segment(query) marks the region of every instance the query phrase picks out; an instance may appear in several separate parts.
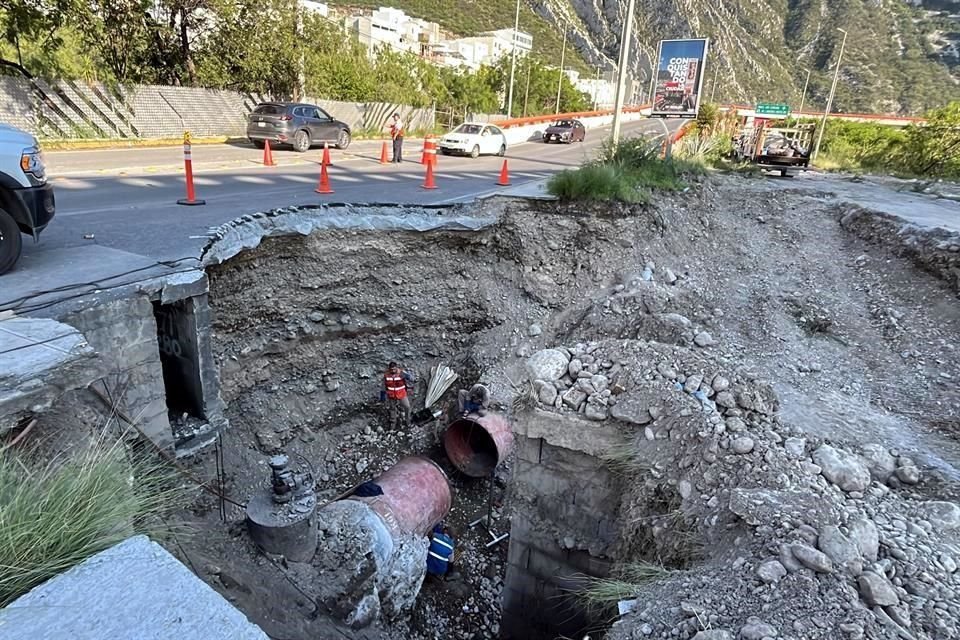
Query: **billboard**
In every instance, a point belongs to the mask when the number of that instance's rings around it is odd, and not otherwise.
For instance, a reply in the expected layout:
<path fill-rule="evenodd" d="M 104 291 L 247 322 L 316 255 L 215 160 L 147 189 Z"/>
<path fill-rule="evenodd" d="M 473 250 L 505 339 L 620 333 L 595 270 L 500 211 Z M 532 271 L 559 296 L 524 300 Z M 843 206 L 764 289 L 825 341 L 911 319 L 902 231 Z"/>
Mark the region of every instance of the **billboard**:
<path fill-rule="evenodd" d="M 653 81 L 653 101 L 652 116 L 664 117 L 669 116 L 695 118 L 698 111 L 704 77 L 704 65 L 709 43 L 709 39 L 685 39 L 683 40 L 661 40 L 658 49 L 658 66 Z"/>

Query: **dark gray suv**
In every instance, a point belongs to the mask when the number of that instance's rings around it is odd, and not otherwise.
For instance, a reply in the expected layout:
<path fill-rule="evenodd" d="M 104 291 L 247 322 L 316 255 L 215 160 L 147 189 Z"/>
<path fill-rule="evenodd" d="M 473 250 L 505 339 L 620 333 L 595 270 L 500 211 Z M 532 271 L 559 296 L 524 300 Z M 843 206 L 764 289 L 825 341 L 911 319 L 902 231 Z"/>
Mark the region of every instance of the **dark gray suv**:
<path fill-rule="evenodd" d="M 266 139 L 275 144 L 290 144 L 297 152 L 306 152 L 312 145 L 326 143 L 341 149 L 347 148 L 351 141 L 351 129 L 346 123 L 336 120 L 322 109 L 315 105 L 300 103 L 272 102 L 259 104 L 250 115 L 247 130 L 247 138 L 258 148 L 263 148 Z"/>

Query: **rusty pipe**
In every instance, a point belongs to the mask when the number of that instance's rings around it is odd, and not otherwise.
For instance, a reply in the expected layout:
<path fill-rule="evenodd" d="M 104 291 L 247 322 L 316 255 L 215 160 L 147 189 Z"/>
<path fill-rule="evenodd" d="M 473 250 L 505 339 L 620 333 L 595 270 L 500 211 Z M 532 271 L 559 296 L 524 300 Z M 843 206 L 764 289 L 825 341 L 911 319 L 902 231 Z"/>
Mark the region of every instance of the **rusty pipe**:
<path fill-rule="evenodd" d="M 455 467 L 465 474 L 472 477 L 488 477 L 506 458 L 512 449 L 514 440 L 512 430 L 506 419 L 500 414 L 488 412 L 484 415 L 472 414 L 457 419 L 449 425 L 444 435 L 443 443 L 446 454 Z"/>
<path fill-rule="evenodd" d="M 364 502 L 385 522 L 393 534 L 406 533 L 426 536 L 448 513 L 452 505 L 452 491 L 446 473 L 434 462 L 424 457 L 414 456 L 402 459 L 373 481 L 382 488 L 383 495 L 368 497 L 352 496 L 348 499 Z"/>

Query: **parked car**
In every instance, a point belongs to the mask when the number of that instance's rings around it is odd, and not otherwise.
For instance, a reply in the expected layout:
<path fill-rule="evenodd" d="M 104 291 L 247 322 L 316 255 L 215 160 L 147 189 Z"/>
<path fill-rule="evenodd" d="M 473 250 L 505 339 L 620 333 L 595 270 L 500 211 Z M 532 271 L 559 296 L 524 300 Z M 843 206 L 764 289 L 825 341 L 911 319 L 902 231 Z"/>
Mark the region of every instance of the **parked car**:
<path fill-rule="evenodd" d="M 47 181 L 45 162 L 39 144 L 34 136 L 15 127 L 0 124 L 0 275 L 12 269 L 19 258 L 22 250 L 22 240 L 21 233 L 30 235 L 36 240 L 41 232 L 54 217 L 55 203 L 53 188 Z"/>
<path fill-rule="evenodd" d="M 495 126 L 481 123 L 463 123 L 441 138 L 439 144 L 439 150 L 441 154 L 456 154 L 469 155 L 474 158 L 482 154 L 487 155 L 495 154 L 501 156 L 505 155 L 507 146 L 506 138 L 502 130 Z"/>
<path fill-rule="evenodd" d="M 567 143 L 578 142 L 583 142 L 585 138 L 585 127 L 579 120 L 560 120 L 555 123 L 546 129 L 543 135 L 543 142 L 548 143 L 552 141 Z"/>
<path fill-rule="evenodd" d="M 258 148 L 263 148 L 265 141 L 269 140 L 273 144 L 290 144 L 296 152 L 306 152 L 315 144 L 327 143 L 341 149 L 347 148 L 351 141 L 351 128 L 345 123 L 335 119 L 321 108 L 315 105 L 301 103 L 269 102 L 258 105 L 248 118 L 247 137 Z"/>

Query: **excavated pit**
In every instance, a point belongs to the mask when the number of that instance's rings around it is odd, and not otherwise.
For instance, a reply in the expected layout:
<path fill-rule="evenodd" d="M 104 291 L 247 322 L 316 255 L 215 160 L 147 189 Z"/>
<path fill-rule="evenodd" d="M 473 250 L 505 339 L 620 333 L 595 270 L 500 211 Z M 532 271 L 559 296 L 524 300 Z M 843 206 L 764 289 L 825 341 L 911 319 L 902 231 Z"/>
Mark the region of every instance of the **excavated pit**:
<path fill-rule="evenodd" d="M 692 637 L 706 626 L 738 633 L 749 617 L 764 611 L 785 637 L 834 638 L 840 624 L 874 625 L 841 601 L 847 597 L 841 576 L 790 573 L 777 592 L 756 581 L 757 566 L 777 555 L 779 546 L 809 540 L 809 530 L 853 522 L 863 494 L 839 495 L 819 473 L 816 447 L 826 442 L 856 450 L 877 441 L 948 469 L 960 458 L 953 434 L 940 434 L 932 425 L 956 423 L 955 404 L 932 404 L 926 389 L 897 388 L 895 424 L 915 436 L 858 431 L 843 422 L 855 405 L 864 424 L 882 424 L 870 396 L 914 375 L 938 385 L 937 352 L 960 334 L 955 308 L 938 318 L 924 315 L 947 286 L 908 264 L 888 256 L 885 249 L 848 236 L 839 226 L 841 214 L 818 193 L 750 190 L 722 178 L 652 207 L 599 205 L 587 207 L 504 200 L 453 208 L 353 207 L 279 211 L 224 228 L 206 253 L 213 318 L 212 342 L 231 428 L 223 436 L 224 483 L 232 496 L 250 496 L 265 479 L 265 458 L 283 450 L 317 477 L 318 503 L 331 500 L 409 455 L 427 455 L 448 474 L 455 499 L 448 520 L 463 552 L 452 581 L 425 581 L 412 611 L 393 611 L 371 627 L 346 629 L 330 620 L 310 583 L 328 576 L 346 580 L 336 566 L 267 563 L 227 525 L 218 525 L 215 501 L 198 500 L 194 516 L 209 529 L 208 540 L 189 543 L 189 557 L 217 565 L 215 584 L 273 637 L 436 638 L 549 638 L 607 631 L 618 615 L 612 601 L 589 609 L 576 594 L 587 576 L 629 577 L 629 566 L 647 562 L 664 573 L 634 590 L 636 614 L 622 618 L 607 637 Z M 514 453 L 499 466 L 492 483 L 457 471 L 440 446 L 446 424 L 456 423 L 455 392 L 478 381 L 491 387 L 495 412 L 508 417 L 516 439 Z M 431 365 L 447 364 L 462 376 L 440 403 L 442 420 L 390 430 L 379 396 L 384 366 L 392 359 L 416 373 L 413 410 L 421 408 Z M 451 437 L 487 469 L 499 455 L 496 445 L 459 424 Z M 490 533 L 467 525 L 484 515 L 492 492 L 494 533 L 510 532 L 509 542 L 489 547 Z M 894 298 L 900 301 L 898 335 L 876 323 Z M 930 489 L 900 485 L 906 500 L 922 500 Z M 804 420 L 804 406 L 820 397 L 816 421 Z M 886 260 L 883 282 L 866 264 Z M 951 479 L 935 472 L 930 479 L 954 492 Z M 211 474 L 210 456 L 195 463 Z M 907 348 L 923 355 L 899 357 Z"/>

